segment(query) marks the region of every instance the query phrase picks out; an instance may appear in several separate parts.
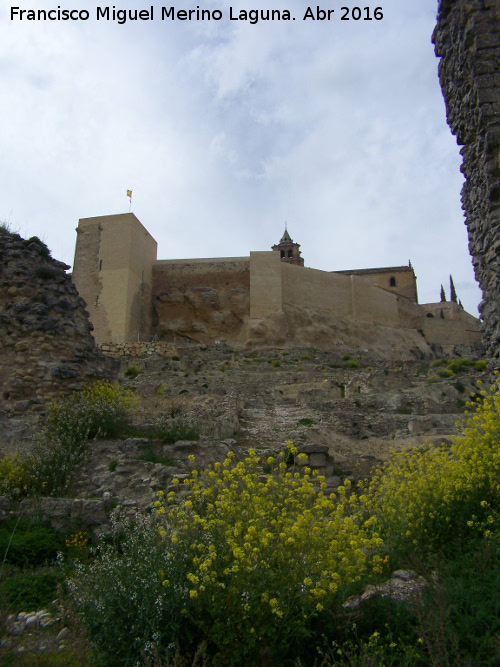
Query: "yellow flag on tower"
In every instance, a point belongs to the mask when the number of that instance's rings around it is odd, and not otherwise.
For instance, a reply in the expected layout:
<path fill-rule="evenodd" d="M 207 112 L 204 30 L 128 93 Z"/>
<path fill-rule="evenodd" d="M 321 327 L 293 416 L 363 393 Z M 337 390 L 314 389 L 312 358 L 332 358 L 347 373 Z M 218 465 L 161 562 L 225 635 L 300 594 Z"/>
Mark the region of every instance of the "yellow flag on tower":
<path fill-rule="evenodd" d="M 131 201 L 132 195 L 132 190 L 128 190 L 127 188 L 127 198 L 128 196 Z"/>

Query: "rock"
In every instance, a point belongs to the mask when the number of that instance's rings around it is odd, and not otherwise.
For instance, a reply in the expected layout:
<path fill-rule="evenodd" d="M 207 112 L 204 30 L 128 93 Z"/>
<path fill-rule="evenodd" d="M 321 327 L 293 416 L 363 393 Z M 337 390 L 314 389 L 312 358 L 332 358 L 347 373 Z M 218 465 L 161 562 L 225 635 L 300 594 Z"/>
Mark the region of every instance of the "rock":
<path fill-rule="evenodd" d="M 425 587 L 427 586 L 426 580 L 415 572 L 410 570 L 398 570 L 393 573 L 392 578 L 381 584 L 375 586 L 371 585 L 367 586 L 361 594 L 357 596 L 350 596 L 343 605 L 343 608 L 349 611 L 353 611 L 357 609 L 366 601 L 378 595 L 383 598 L 389 598 L 403 602 L 408 602 Z"/>
<path fill-rule="evenodd" d="M 15 636 L 19 636 L 23 634 L 25 628 L 25 624 L 24 620 L 17 620 L 19 621 L 6 622 L 6 629 L 8 635 Z"/>
<path fill-rule="evenodd" d="M 62 641 L 67 638 L 71 636 L 71 632 L 68 627 L 63 627 L 58 634 L 56 638 L 57 641 Z"/>

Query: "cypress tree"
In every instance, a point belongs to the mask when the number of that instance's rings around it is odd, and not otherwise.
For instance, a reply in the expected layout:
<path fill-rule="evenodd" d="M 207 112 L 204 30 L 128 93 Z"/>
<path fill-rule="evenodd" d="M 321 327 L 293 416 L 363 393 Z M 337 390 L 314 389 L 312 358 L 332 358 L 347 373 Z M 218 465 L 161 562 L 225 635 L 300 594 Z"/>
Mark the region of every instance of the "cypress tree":
<path fill-rule="evenodd" d="M 450 300 L 453 302 L 457 303 L 458 300 L 455 288 L 451 274 L 450 275 Z"/>
<path fill-rule="evenodd" d="M 440 301 L 442 302 L 446 302 L 446 298 L 445 291 L 443 285 L 441 285 Z"/>

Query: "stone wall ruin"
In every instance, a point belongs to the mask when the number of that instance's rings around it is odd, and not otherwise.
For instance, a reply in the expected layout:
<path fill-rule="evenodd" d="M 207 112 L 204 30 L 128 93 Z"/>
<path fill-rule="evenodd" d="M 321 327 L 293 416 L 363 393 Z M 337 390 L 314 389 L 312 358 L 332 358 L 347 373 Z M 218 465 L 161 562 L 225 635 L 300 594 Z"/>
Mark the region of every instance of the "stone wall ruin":
<path fill-rule="evenodd" d="M 465 212 L 469 238 L 469 249 L 472 256 L 475 275 L 484 295 L 479 308 L 483 321 L 484 346 L 488 354 L 498 358 L 500 354 L 500 4 L 499 0 L 440 0 L 437 25 L 433 35 L 436 55 L 440 57 L 439 76 L 445 102 L 448 123 L 461 148 L 463 163 L 461 169 L 466 179 L 462 192 L 462 207 Z"/>
<path fill-rule="evenodd" d="M 0 338 L 2 346 L 0 357 L 0 416 L 12 416 L 44 410 L 46 402 L 61 394 L 78 390 L 87 382 L 102 378 L 110 378 L 114 373 L 112 360 L 104 356 L 96 347 L 84 302 L 66 271 L 69 267 L 51 257 L 48 248 L 36 237 L 26 240 L 0 226 Z"/>

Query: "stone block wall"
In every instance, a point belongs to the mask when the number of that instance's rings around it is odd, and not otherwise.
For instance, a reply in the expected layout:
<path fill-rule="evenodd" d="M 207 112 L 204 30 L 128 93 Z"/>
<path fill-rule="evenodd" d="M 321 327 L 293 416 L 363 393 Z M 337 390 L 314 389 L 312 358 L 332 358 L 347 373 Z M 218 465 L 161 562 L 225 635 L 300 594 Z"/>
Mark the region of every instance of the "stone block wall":
<path fill-rule="evenodd" d="M 131 343 L 104 343 L 99 346 L 103 353 L 112 357 L 119 357 L 123 356 L 132 357 L 143 357 L 155 354 L 166 357 L 178 356 L 178 349 L 172 343 L 163 341 L 151 342 L 141 342 Z"/>
<path fill-rule="evenodd" d="M 446 106 L 447 120 L 461 148 L 463 158 L 462 171 L 466 179 L 462 192 L 462 206 L 465 212 L 469 238 L 469 247 L 476 277 L 483 292 L 483 299 L 479 308 L 483 321 L 484 344 L 488 353 L 495 357 L 500 357 L 500 4 L 498 0 L 441 0 L 439 4 L 438 21 L 433 36 L 436 55 L 440 57 L 439 76 Z"/>

